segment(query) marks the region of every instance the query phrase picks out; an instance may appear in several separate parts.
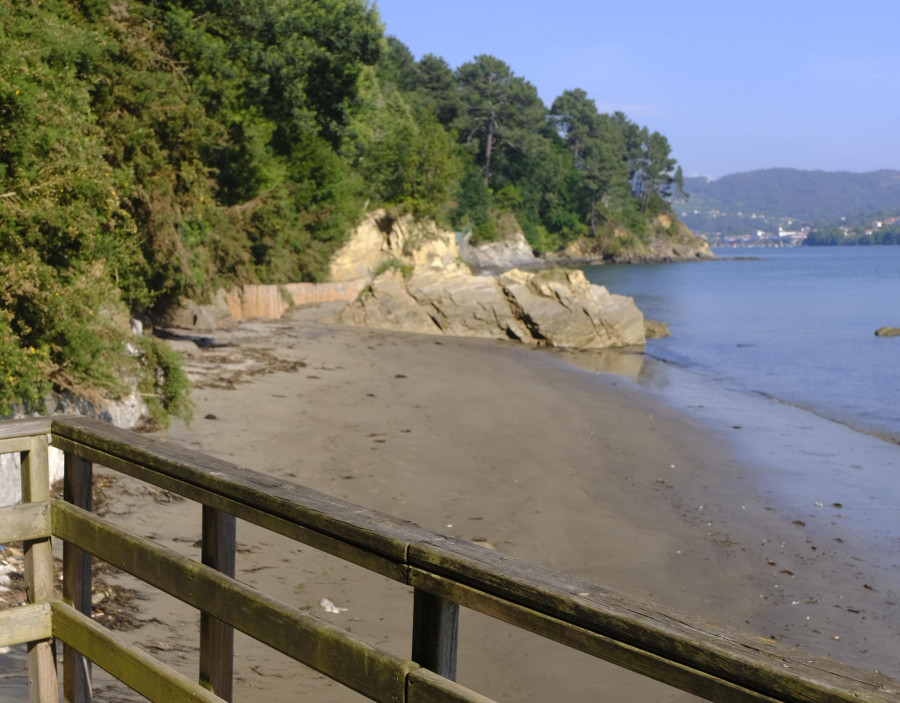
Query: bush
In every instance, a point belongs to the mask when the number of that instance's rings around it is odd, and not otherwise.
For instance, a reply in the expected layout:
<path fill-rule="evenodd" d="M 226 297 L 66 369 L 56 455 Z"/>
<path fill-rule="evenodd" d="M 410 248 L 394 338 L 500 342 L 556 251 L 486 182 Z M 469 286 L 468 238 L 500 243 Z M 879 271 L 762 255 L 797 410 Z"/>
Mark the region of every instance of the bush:
<path fill-rule="evenodd" d="M 392 258 L 382 261 L 375 269 L 373 273 L 373 278 L 376 278 L 387 271 L 392 270 L 400 272 L 404 279 L 408 279 L 412 274 L 414 269 L 412 265 L 404 262 L 394 256 Z"/>
<path fill-rule="evenodd" d="M 190 422 L 193 415 L 193 406 L 190 400 L 190 383 L 181 366 L 178 354 L 156 339 L 148 337 L 140 337 L 137 347 L 139 352 L 140 372 L 138 387 L 147 406 L 151 422 L 159 426 L 168 427 L 170 416 L 174 415 Z"/>
<path fill-rule="evenodd" d="M 24 403 L 26 411 L 33 411 L 41 408 L 43 396 L 50 390 L 49 371 L 51 366 L 47 348 L 23 347 L 21 341 L 11 328 L 12 317 L 9 312 L 0 309 L 0 417 L 8 414 L 8 409 L 16 403 Z"/>

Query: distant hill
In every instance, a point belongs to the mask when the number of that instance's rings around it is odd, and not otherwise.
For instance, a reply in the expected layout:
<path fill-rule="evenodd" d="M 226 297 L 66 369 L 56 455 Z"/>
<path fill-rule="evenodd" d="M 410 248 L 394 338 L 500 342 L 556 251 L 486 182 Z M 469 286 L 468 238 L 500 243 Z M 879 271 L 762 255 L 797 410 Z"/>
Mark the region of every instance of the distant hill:
<path fill-rule="evenodd" d="M 690 228 L 699 233 L 737 234 L 762 229 L 774 229 L 778 226 L 832 222 L 842 217 L 853 218 L 863 214 L 900 210 L 900 170 L 882 170 L 865 173 L 811 171 L 777 168 L 728 175 L 718 179 L 686 178 L 683 185 L 690 198 L 673 202 L 673 209 Z"/>

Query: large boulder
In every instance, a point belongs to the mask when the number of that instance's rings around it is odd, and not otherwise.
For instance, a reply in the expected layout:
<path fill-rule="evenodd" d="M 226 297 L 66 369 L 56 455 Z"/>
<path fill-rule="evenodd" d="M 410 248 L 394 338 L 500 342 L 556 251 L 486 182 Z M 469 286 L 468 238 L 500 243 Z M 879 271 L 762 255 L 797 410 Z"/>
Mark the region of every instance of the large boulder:
<path fill-rule="evenodd" d="M 348 324 L 432 334 L 518 340 L 529 345 L 596 349 L 644 344 L 644 319 L 631 298 L 610 294 L 604 287 L 590 284 L 581 271 L 547 270 L 531 274 L 514 268 L 498 277 L 474 274 L 461 258 L 454 234 L 429 223 L 418 222 L 408 216 L 396 218 L 381 210 L 370 213 L 332 260 L 331 279 L 338 281 L 370 277 L 371 283 L 340 313 L 340 319 Z"/>
<path fill-rule="evenodd" d="M 422 333 L 439 334 L 440 330 L 428 314 L 410 294 L 406 287 L 402 272 L 395 269 L 389 269 L 374 279 L 359 295 L 356 300 L 343 309 L 339 316 L 341 321 L 353 325 Z"/>
<path fill-rule="evenodd" d="M 476 268 L 482 268 L 504 270 L 516 267 L 538 265 L 539 261 L 534 255 L 522 232 L 519 231 L 497 242 L 472 243 L 472 232 L 467 233 L 462 239 L 459 246 L 459 253 L 463 261 Z"/>
<path fill-rule="evenodd" d="M 425 309 L 441 333 L 453 336 L 470 336 L 503 339 L 512 338 L 527 342 L 532 340 L 532 336 L 511 308 L 508 300 L 494 277 L 473 275 L 464 267 L 452 267 L 448 269 L 431 269 L 415 272 L 407 283 L 407 290 L 420 306 Z"/>
<path fill-rule="evenodd" d="M 643 344 L 645 340 L 643 315 L 630 297 L 610 294 L 605 287 L 589 283 L 581 270 L 554 269 L 531 273 L 514 269 L 500 276 L 498 280 L 517 315 L 528 327 L 536 342 L 555 347 L 592 349 Z"/>
<path fill-rule="evenodd" d="M 498 277 L 472 275 L 464 266 L 416 268 L 407 280 L 399 271 L 389 270 L 378 276 L 362 294 L 341 313 L 342 321 L 353 324 L 436 334 L 518 340 L 529 345 L 593 349 L 639 345 L 645 342 L 643 316 L 630 298 L 610 294 L 604 287 L 590 284 L 581 271 L 554 270 L 529 273 L 514 269 Z"/>

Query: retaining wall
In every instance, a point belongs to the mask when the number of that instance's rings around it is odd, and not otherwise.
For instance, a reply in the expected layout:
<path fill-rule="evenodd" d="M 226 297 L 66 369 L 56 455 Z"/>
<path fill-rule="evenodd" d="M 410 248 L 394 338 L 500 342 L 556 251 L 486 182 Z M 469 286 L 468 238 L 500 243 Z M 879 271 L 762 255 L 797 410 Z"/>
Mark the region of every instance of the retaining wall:
<path fill-rule="evenodd" d="M 367 283 L 366 279 L 357 279 L 352 281 L 321 283 L 293 283 L 278 285 L 247 285 L 233 289 L 225 294 L 225 301 L 234 320 L 252 318 L 276 319 L 281 317 L 291 305 L 301 305 L 315 303 L 354 300 L 359 294 Z"/>

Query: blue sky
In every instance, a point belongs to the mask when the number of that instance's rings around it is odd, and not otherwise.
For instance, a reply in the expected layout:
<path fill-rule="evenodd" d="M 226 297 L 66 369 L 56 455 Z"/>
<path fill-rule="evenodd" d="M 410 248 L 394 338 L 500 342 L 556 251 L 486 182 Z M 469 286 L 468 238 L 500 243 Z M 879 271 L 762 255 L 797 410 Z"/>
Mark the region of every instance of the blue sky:
<path fill-rule="evenodd" d="M 900 0 L 811 1 L 805 0 L 734 2 L 642 0 L 636 3 L 600 0 L 376 0 L 386 31 L 403 41 L 418 59 L 428 52 L 441 56 L 454 68 L 480 54 L 490 54 L 507 62 L 515 73 L 533 83 L 547 106 L 566 88 L 584 88 L 603 112 L 622 110 L 633 120 L 667 136 L 686 175 L 717 177 L 735 172 L 774 167 L 829 170 L 868 171 L 883 168 L 900 169 Z"/>

